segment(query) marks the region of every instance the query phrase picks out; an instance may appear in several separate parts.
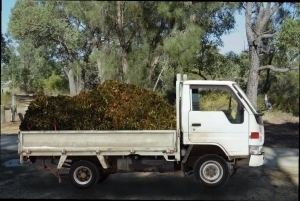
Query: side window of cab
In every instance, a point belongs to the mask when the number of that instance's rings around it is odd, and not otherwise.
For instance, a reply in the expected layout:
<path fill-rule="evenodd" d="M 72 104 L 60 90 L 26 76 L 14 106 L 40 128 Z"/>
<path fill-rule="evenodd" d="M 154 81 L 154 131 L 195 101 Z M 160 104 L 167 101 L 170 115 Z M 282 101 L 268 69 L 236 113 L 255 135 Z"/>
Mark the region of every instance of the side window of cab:
<path fill-rule="evenodd" d="M 191 86 L 191 101 L 192 111 L 220 111 L 224 113 L 230 123 L 235 124 L 240 124 L 244 122 L 244 110 L 242 105 L 236 96 L 229 87 L 223 86 Z"/>

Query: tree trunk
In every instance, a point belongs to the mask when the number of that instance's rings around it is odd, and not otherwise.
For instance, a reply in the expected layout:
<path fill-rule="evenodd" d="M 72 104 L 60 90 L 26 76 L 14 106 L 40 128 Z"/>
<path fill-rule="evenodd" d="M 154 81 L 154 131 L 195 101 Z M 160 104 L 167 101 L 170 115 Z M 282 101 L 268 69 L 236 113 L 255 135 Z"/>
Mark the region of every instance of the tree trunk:
<path fill-rule="evenodd" d="M 163 67 L 156 81 L 155 85 L 153 89 L 153 91 L 155 91 L 158 83 L 161 78 L 162 74 L 164 70 L 164 67 Z"/>
<path fill-rule="evenodd" d="M 122 71 L 123 79 L 125 82 L 126 83 L 130 83 L 130 80 L 128 74 L 128 55 L 126 49 L 122 48 Z"/>
<path fill-rule="evenodd" d="M 72 69 L 67 69 L 67 67 L 65 67 L 64 70 L 67 75 L 69 83 L 69 87 L 70 95 L 72 96 L 76 95 L 76 85 L 74 77 L 74 74 Z"/>
<path fill-rule="evenodd" d="M 250 67 L 248 79 L 247 84 L 247 90 L 246 92 L 249 99 L 255 108 L 257 109 L 257 93 L 259 78 L 259 68 L 260 64 L 258 52 L 255 46 L 251 46 L 250 49 Z"/>
<path fill-rule="evenodd" d="M 116 29 L 120 44 L 121 48 L 122 55 L 121 56 L 122 74 L 121 73 L 122 79 L 122 80 L 126 82 L 126 83 L 130 83 L 130 80 L 128 74 L 128 54 L 127 50 L 128 48 L 128 44 L 126 43 L 125 36 L 123 28 L 124 24 L 124 12 L 126 1 L 117 1 L 117 18 L 116 23 L 117 21 L 117 25 Z"/>
<path fill-rule="evenodd" d="M 77 90 L 76 94 L 78 94 L 82 91 L 85 90 L 85 85 L 86 81 L 85 76 L 85 69 L 83 69 L 82 68 L 81 73 L 78 77 L 78 83 Z"/>
<path fill-rule="evenodd" d="M 100 79 L 100 84 L 102 84 L 105 80 L 103 74 L 104 76 L 104 70 L 102 66 L 101 58 L 99 56 L 97 59 L 98 76 L 99 81 Z"/>
<path fill-rule="evenodd" d="M 259 72 L 260 60 L 259 62 L 258 44 L 260 44 L 256 32 L 258 32 L 257 28 L 260 27 L 257 25 L 255 26 L 256 30 L 254 30 L 251 21 L 252 17 L 252 6 L 253 2 L 247 2 L 246 5 L 245 22 L 246 30 L 246 34 L 249 47 L 250 61 L 250 66 L 248 78 L 247 82 L 247 86 L 246 93 L 249 99 L 255 108 L 257 109 L 257 92 L 258 86 Z M 261 17 L 259 14 L 259 18 Z"/>
<path fill-rule="evenodd" d="M 148 78 L 149 83 L 151 83 L 152 77 L 155 69 L 158 64 L 161 57 L 162 56 L 158 55 L 154 57 L 152 62 L 151 62 L 149 70 L 147 80 Z"/>
<path fill-rule="evenodd" d="M 246 90 L 247 95 L 254 106 L 257 110 L 257 94 L 259 78 L 259 70 L 261 70 L 259 56 L 259 50 L 262 46 L 262 38 L 269 38 L 274 36 L 274 34 L 268 35 L 265 29 L 267 23 L 282 4 L 278 2 L 271 4 L 271 2 L 266 3 L 260 2 L 256 2 L 256 4 L 253 2 L 246 2 L 246 11 L 245 16 L 246 34 L 249 47 L 250 51 L 249 50 L 250 58 L 250 66 L 248 79 L 247 86 L 247 92 Z M 255 7 L 258 6 L 258 8 Z"/>

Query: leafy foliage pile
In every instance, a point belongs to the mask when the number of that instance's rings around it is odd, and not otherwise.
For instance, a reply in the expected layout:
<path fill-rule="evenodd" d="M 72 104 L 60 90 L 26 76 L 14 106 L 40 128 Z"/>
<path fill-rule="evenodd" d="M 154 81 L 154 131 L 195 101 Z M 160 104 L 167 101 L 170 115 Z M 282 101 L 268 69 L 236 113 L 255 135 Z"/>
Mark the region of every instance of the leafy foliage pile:
<path fill-rule="evenodd" d="M 132 84 L 121 83 L 117 81 L 107 80 L 102 85 L 98 85 L 94 90 L 81 93 L 73 97 L 67 96 L 47 96 L 43 94 L 38 95 L 36 99 L 31 102 L 25 114 L 24 119 L 21 123 L 20 130 L 109 130 L 167 130 L 176 128 L 176 113 L 175 108 L 167 103 L 163 98 L 152 91 L 144 89 Z"/>

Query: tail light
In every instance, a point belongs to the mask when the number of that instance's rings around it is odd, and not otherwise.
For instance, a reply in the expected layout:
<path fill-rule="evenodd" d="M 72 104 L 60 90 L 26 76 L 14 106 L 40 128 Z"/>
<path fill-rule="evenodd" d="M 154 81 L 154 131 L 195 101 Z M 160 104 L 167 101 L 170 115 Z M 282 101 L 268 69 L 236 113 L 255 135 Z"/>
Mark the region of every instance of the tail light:
<path fill-rule="evenodd" d="M 253 139 L 259 139 L 259 132 L 251 132 L 251 134 L 250 138 Z"/>

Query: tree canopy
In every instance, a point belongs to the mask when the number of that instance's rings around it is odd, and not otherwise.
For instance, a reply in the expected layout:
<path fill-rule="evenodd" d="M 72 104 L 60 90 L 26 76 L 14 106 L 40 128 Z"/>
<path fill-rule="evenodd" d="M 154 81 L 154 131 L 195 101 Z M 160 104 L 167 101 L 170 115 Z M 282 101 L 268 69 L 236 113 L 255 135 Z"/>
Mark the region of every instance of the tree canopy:
<path fill-rule="evenodd" d="M 293 10 L 298 4 L 292 3 L 230 2 L 156 1 L 74 1 L 18 0 L 11 13 L 8 29 L 11 36 L 20 46 L 10 54 L 13 65 L 3 65 L 6 73 L 10 69 L 15 69 L 17 82 L 24 91 L 42 91 L 51 88 L 67 86 L 70 95 L 75 95 L 82 91 L 90 90 L 97 84 L 109 79 L 136 84 L 144 88 L 155 90 L 172 101 L 174 97 L 174 81 L 177 73 L 186 73 L 191 79 L 204 79 L 233 80 L 243 86 L 254 105 L 257 106 L 257 95 L 269 91 L 275 76 L 269 71 L 284 72 L 300 67 L 295 64 L 299 57 L 299 14 Z M 220 54 L 218 46 L 222 45 L 221 35 L 231 32 L 235 25 L 235 13 L 238 9 L 245 12 L 245 24 L 249 49 L 238 55 L 230 52 L 225 55 Z M 6 46 L 2 36 L 3 46 Z"/>
<path fill-rule="evenodd" d="M 8 50 L 9 52 L 8 47 L 9 43 L 7 42 L 9 42 L 4 36 L 2 32 L 1 34 L 1 65 L 5 63 L 8 63 L 9 61 L 9 54 Z"/>
<path fill-rule="evenodd" d="M 289 65 L 289 61 L 285 60 L 286 65 L 278 67 L 274 64 L 273 59 L 275 55 L 283 54 L 288 57 L 287 59 L 293 62 L 295 58 L 299 57 L 299 51 L 300 45 L 299 40 L 300 36 L 299 29 L 299 12 L 294 20 L 291 10 L 295 5 L 294 3 L 272 2 L 246 2 L 244 3 L 240 3 L 240 7 L 245 9 L 246 34 L 249 47 L 250 65 L 247 86 L 247 95 L 256 108 L 257 104 L 257 94 L 260 72 L 267 69 L 278 72 L 285 72 L 294 69 Z M 292 45 L 288 39 L 296 39 Z M 263 65 L 263 59 L 267 60 L 266 65 Z M 286 50 L 285 54 L 282 50 Z M 289 26 L 292 24 L 296 26 Z M 287 48 L 289 45 L 291 49 Z M 299 70 L 299 67 L 295 68 Z"/>

